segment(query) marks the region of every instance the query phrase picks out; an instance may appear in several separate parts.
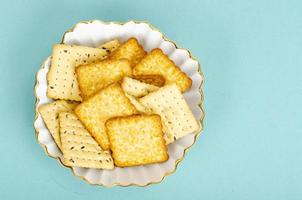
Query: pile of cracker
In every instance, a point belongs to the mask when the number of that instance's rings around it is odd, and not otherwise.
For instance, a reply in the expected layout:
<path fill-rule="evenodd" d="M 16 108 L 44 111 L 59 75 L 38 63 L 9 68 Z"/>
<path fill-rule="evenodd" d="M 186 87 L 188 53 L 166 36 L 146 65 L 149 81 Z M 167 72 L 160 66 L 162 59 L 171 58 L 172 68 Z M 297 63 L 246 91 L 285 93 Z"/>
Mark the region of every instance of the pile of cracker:
<path fill-rule="evenodd" d="M 199 125 L 193 115 L 182 94 L 192 86 L 192 80 L 183 72 L 159 48 L 147 53 L 135 38 L 131 38 L 122 44 L 117 40 L 110 41 L 96 48 L 61 44 L 56 44 L 53 49 L 51 67 L 47 75 L 48 84 L 47 96 L 55 101 L 40 106 L 39 111 L 54 140 L 63 154 L 63 161 L 65 165 L 89 168 L 110 169 L 116 167 L 126 167 L 165 162 L 169 157 L 167 149 L 167 145 L 182 137 L 199 129 Z"/>

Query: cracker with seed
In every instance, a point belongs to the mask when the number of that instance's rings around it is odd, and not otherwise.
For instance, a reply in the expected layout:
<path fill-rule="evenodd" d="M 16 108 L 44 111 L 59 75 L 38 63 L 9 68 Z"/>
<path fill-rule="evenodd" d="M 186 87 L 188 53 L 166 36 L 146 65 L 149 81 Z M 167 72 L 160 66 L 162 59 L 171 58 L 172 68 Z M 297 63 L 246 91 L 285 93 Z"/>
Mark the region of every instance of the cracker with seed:
<path fill-rule="evenodd" d="M 115 39 L 115 40 L 110 41 L 103 44 L 98 47 L 99 48 L 106 50 L 108 54 L 109 54 L 114 51 L 120 46 L 120 42 L 119 41 Z"/>
<path fill-rule="evenodd" d="M 83 123 L 88 130 L 105 151 L 109 149 L 109 143 L 105 128 L 105 122 L 110 118 L 120 116 L 124 116 L 136 114 L 137 112 L 136 108 L 132 105 L 130 101 L 125 95 L 119 83 L 117 83 L 110 85 L 97 93 L 93 96 L 83 102 L 75 108 L 75 112 L 79 118 Z"/>
<path fill-rule="evenodd" d="M 129 38 L 125 43 L 121 45 L 110 55 L 110 59 L 128 59 L 130 62 L 132 67 L 134 67 L 146 54 L 146 53 L 143 48 L 138 42 L 137 39 L 133 38 Z"/>
<path fill-rule="evenodd" d="M 153 85 L 159 87 L 161 87 L 165 85 L 165 80 L 163 76 L 155 74 L 150 75 L 144 74 L 146 75 L 136 75 L 132 77 L 142 82 Z"/>
<path fill-rule="evenodd" d="M 199 129 L 199 125 L 194 117 L 192 112 L 183 97 L 178 87 L 174 84 L 170 84 L 163 87 L 156 91 L 145 96 L 140 99 L 140 102 L 146 107 L 150 109 L 155 113 L 161 116 L 162 121 L 165 134 L 165 139 L 167 144 L 168 144 L 186 135 L 194 132 Z"/>
<path fill-rule="evenodd" d="M 126 167 L 149 164 L 154 163 L 159 163 L 168 160 L 167 148 L 163 136 L 161 121 L 160 116 L 156 115 L 134 115 L 125 117 L 120 117 L 109 119 L 106 123 L 107 133 L 109 138 L 110 144 L 110 148 L 112 152 L 112 156 L 114 160 L 115 165 L 121 167 Z"/>
<path fill-rule="evenodd" d="M 132 69 L 129 61 L 125 59 L 120 60 L 104 60 L 97 63 L 89 64 L 76 67 L 76 73 L 82 99 L 86 99 L 105 87 L 113 83 L 121 80 L 125 76 L 132 76 Z"/>
<path fill-rule="evenodd" d="M 135 97 L 141 97 L 146 95 L 151 92 L 155 91 L 159 88 L 156 86 L 144 83 L 134 79 L 128 77 L 124 77 L 121 85 L 123 90 L 128 94 Z"/>
<path fill-rule="evenodd" d="M 165 79 L 165 84 L 176 83 L 179 88 L 180 88 L 182 92 L 184 92 L 190 88 L 192 84 L 192 80 L 174 64 L 174 62 L 168 58 L 168 56 L 163 53 L 162 50 L 157 48 L 158 49 L 154 49 L 136 65 L 133 69 L 133 74 L 136 75 L 140 75 L 157 74 L 162 75 Z"/>
<path fill-rule="evenodd" d="M 114 166 L 112 158 L 109 151 L 103 151 L 101 148 L 92 137 L 79 120 L 76 115 L 72 112 L 61 112 L 59 115 L 60 133 L 62 145 L 62 150 L 63 154 L 64 164 L 68 166 L 72 166 L 89 168 L 108 169 L 113 169 Z"/>
<path fill-rule="evenodd" d="M 54 99 L 61 99 L 68 100 L 81 101 L 80 91 L 78 85 L 76 78 L 75 71 L 76 66 L 95 62 L 99 61 L 107 57 L 107 55 L 111 52 L 110 49 L 95 48 L 82 46 L 78 46 L 62 44 L 56 44 L 53 48 L 51 66 L 47 76 L 48 84 L 47 92 L 47 96 Z"/>
<path fill-rule="evenodd" d="M 61 112 L 66 111 L 70 111 L 74 109 L 74 107 L 78 104 L 73 103 L 69 103 L 63 100 L 60 100 L 53 102 L 40 106 L 39 109 L 38 109 L 44 121 L 46 126 L 54 139 L 55 142 L 61 150 L 61 144 L 59 130 L 59 125 L 58 114 Z"/>

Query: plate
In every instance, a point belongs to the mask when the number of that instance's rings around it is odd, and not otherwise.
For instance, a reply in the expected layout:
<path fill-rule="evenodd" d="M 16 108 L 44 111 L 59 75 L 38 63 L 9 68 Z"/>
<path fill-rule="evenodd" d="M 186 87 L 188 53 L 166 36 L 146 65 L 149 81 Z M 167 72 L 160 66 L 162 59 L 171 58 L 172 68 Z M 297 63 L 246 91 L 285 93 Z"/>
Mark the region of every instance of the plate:
<path fill-rule="evenodd" d="M 178 66 L 192 79 L 192 87 L 183 95 L 191 109 L 195 117 L 200 124 L 200 130 L 190 134 L 168 145 L 168 149 L 169 159 L 165 162 L 141 166 L 121 168 L 116 167 L 112 170 L 108 170 L 74 167 L 66 167 L 70 168 L 74 175 L 79 177 L 91 184 L 106 186 L 110 187 L 115 185 L 124 186 L 136 185 L 137 186 L 145 186 L 154 183 L 159 183 L 168 175 L 174 172 L 178 164 L 184 157 L 186 152 L 195 142 L 203 127 L 204 112 L 202 107 L 203 99 L 202 87 L 203 81 L 203 77 L 200 65 L 197 60 L 193 58 L 191 54 L 188 50 L 180 48 L 173 42 L 169 40 L 157 29 L 145 22 L 140 22 L 130 21 L 125 23 L 113 22 L 105 22 L 97 20 L 92 20 L 78 23 L 64 34 L 62 42 L 66 44 L 96 47 L 115 38 L 122 42 L 134 36 L 144 48 L 148 52 L 155 48 L 160 48 Z M 61 160 L 62 154 L 45 125 L 38 111 L 38 107 L 43 104 L 53 101 L 52 99 L 48 98 L 46 94 L 47 88 L 47 76 L 51 63 L 51 57 L 48 57 L 37 72 L 35 87 L 36 106 L 35 110 L 36 114 L 34 124 L 37 139 L 40 145 L 44 148 L 47 155 L 57 159 L 64 166 Z"/>

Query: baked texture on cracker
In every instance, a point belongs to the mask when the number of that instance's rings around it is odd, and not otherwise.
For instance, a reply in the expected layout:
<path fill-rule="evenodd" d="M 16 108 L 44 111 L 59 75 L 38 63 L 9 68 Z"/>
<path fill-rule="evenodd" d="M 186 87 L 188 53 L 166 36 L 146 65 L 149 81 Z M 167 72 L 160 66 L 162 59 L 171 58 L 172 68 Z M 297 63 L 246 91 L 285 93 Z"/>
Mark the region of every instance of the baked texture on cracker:
<path fill-rule="evenodd" d="M 135 97 L 141 97 L 146 95 L 151 92 L 155 91 L 159 88 L 158 87 L 153 85 L 147 84 L 143 82 L 128 77 L 124 77 L 121 85 L 123 90 L 126 91 L 124 92 Z"/>
<path fill-rule="evenodd" d="M 153 85 L 159 87 L 161 87 L 165 85 L 165 80 L 163 76 L 162 75 L 154 74 L 149 75 L 145 74 L 147 75 L 136 75 L 132 77 L 142 82 Z"/>
<path fill-rule="evenodd" d="M 134 67 L 146 54 L 146 53 L 143 48 L 135 38 L 131 38 L 126 41 L 126 42 L 122 44 L 110 55 L 110 59 L 127 59 L 129 60 L 132 67 Z"/>
<path fill-rule="evenodd" d="M 145 106 L 150 109 L 155 113 L 161 116 L 166 143 L 168 144 L 186 135 L 194 132 L 199 129 L 199 125 L 196 120 L 193 114 L 188 105 L 184 99 L 178 87 L 174 84 L 170 84 L 165 86 L 154 92 L 150 93 L 144 97 L 138 100 Z"/>
<path fill-rule="evenodd" d="M 107 49 L 87 47 L 83 46 L 79 46 L 62 44 L 56 44 L 53 48 L 51 66 L 47 76 L 48 84 L 47 92 L 47 96 L 54 99 L 61 99 L 68 100 L 81 101 L 82 99 L 80 95 L 80 92 L 76 78 L 75 71 L 76 66 L 95 62 L 99 61 L 107 57 L 107 56 L 111 51 Z"/>
<path fill-rule="evenodd" d="M 118 60 L 104 60 L 97 63 L 90 64 L 86 65 L 83 65 L 76 67 L 76 73 L 79 86 L 82 99 L 86 99 L 105 87 L 113 83 L 121 80 L 125 76 L 132 76 L 132 69 L 128 60 L 124 59 Z"/>
<path fill-rule="evenodd" d="M 75 112 L 79 118 L 83 123 L 88 130 L 105 151 L 109 149 L 109 143 L 105 128 L 105 122 L 110 118 L 120 116 L 124 116 L 136 114 L 137 112 L 136 108 L 132 105 L 130 101 L 125 95 L 119 83 L 115 83 L 103 89 L 94 95 L 83 102 L 75 108 Z"/>
<path fill-rule="evenodd" d="M 139 102 L 137 98 L 133 96 L 126 93 L 125 94 L 126 96 L 134 106 L 138 112 L 139 111 L 141 113 L 152 114 L 151 110 L 148 108 L 144 106 Z"/>
<path fill-rule="evenodd" d="M 58 114 L 61 112 L 67 111 L 71 111 L 77 104 L 73 103 L 69 103 L 63 100 L 59 100 L 47 104 L 41 105 L 38 109 L 38 110 L 40 113 L 46 126 L 51 134 L 55 142 L 61 150 L 61 143 L 59 131 L 59 125 Z"/>
<path fill-rule="evenodd" d="M 154 49 L 137 64 L 133 69 L 133 74 L 136 75 L 144 75 L 157 74 L 162 75 L 165 79 L 165 84 L 176 83 L 179 88 L 180 88 L 182 92 L 184 92 L 190 88 L 192 83 L 192 80 L 174 64 L 174 62 L 168 58 L 168 56 L 163 53 L 161 49 L 155 48 L 157 49 Z"/>
<path fill-rule="evenodd" d="M 62 144 L 62 148 L 64 163 L 65 165 L 89 168 L 110 169 L 114 167 L 113 161 L 109 151 L 103 151 L 101 148 L 92 137 L 79 120 L 76 115 L 72 112 L 61 112 L 59 115 L 60 133 Z"/>
<path fill-rule="evenodd" d="M 112 152 L 112 156 L 114 160 L 115 165 L 121 167 L 127 167 L 148 164 L 162 162 L 166 161 L 168 159 L 167 148 L 164 141 L 160 116 L 156 115 L 132 115 L 134 116 L 120 117 L 110 119 L 106 122 L 106 126 L 109 139 L 110 143 L 110 148 Z"/>

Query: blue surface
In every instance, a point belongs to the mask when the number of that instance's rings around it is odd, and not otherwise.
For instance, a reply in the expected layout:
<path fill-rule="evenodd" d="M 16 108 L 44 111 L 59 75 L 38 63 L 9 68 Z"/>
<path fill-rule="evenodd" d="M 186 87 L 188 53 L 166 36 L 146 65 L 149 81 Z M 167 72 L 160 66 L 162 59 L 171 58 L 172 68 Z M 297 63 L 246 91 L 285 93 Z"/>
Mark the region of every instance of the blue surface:
<path fill-rule="evenodd" d="M 239 0 L 219 1 L 215 0 L 167 1 L 156 0 L 148 1 L 115 1 L 111 0 L 101 1 L 44 1 L 10 1 L 1 1 L 0 12 L 0 91 L 2 95 L 0 99 L 0 153 L 0 199 L 75 199 L 163 199 L 238 199 L 243 200 L 268 199 L 302 199 L 302 144 L 302 123 L 301 119 L 302 85 L 302 1 L 278 1 L 264 0 L 244 1 Z M 35 74 L 43 60 L 51 53 L 52 45 L 60 41 L 63 32 L 79 21 L 89 19 L 100 19 L 110 21 L 147 20 L 180 45 L 191 50 L 194 55 L 200 59 L 205 77 L 204 91 L 206 116 L 205 121 L 205 129 L 195 146 L 191 149 L 175 173 L 159 184 L 144 188 L 134 187 L 115 187 L 110 189 L 91 186 L 73 176 L 70 171 L 60 166 L 54 159 L 47 157 L 41 147 L 37 144 L 32 123 L 34 118 L 34 101 L 33 90 Z"/>

